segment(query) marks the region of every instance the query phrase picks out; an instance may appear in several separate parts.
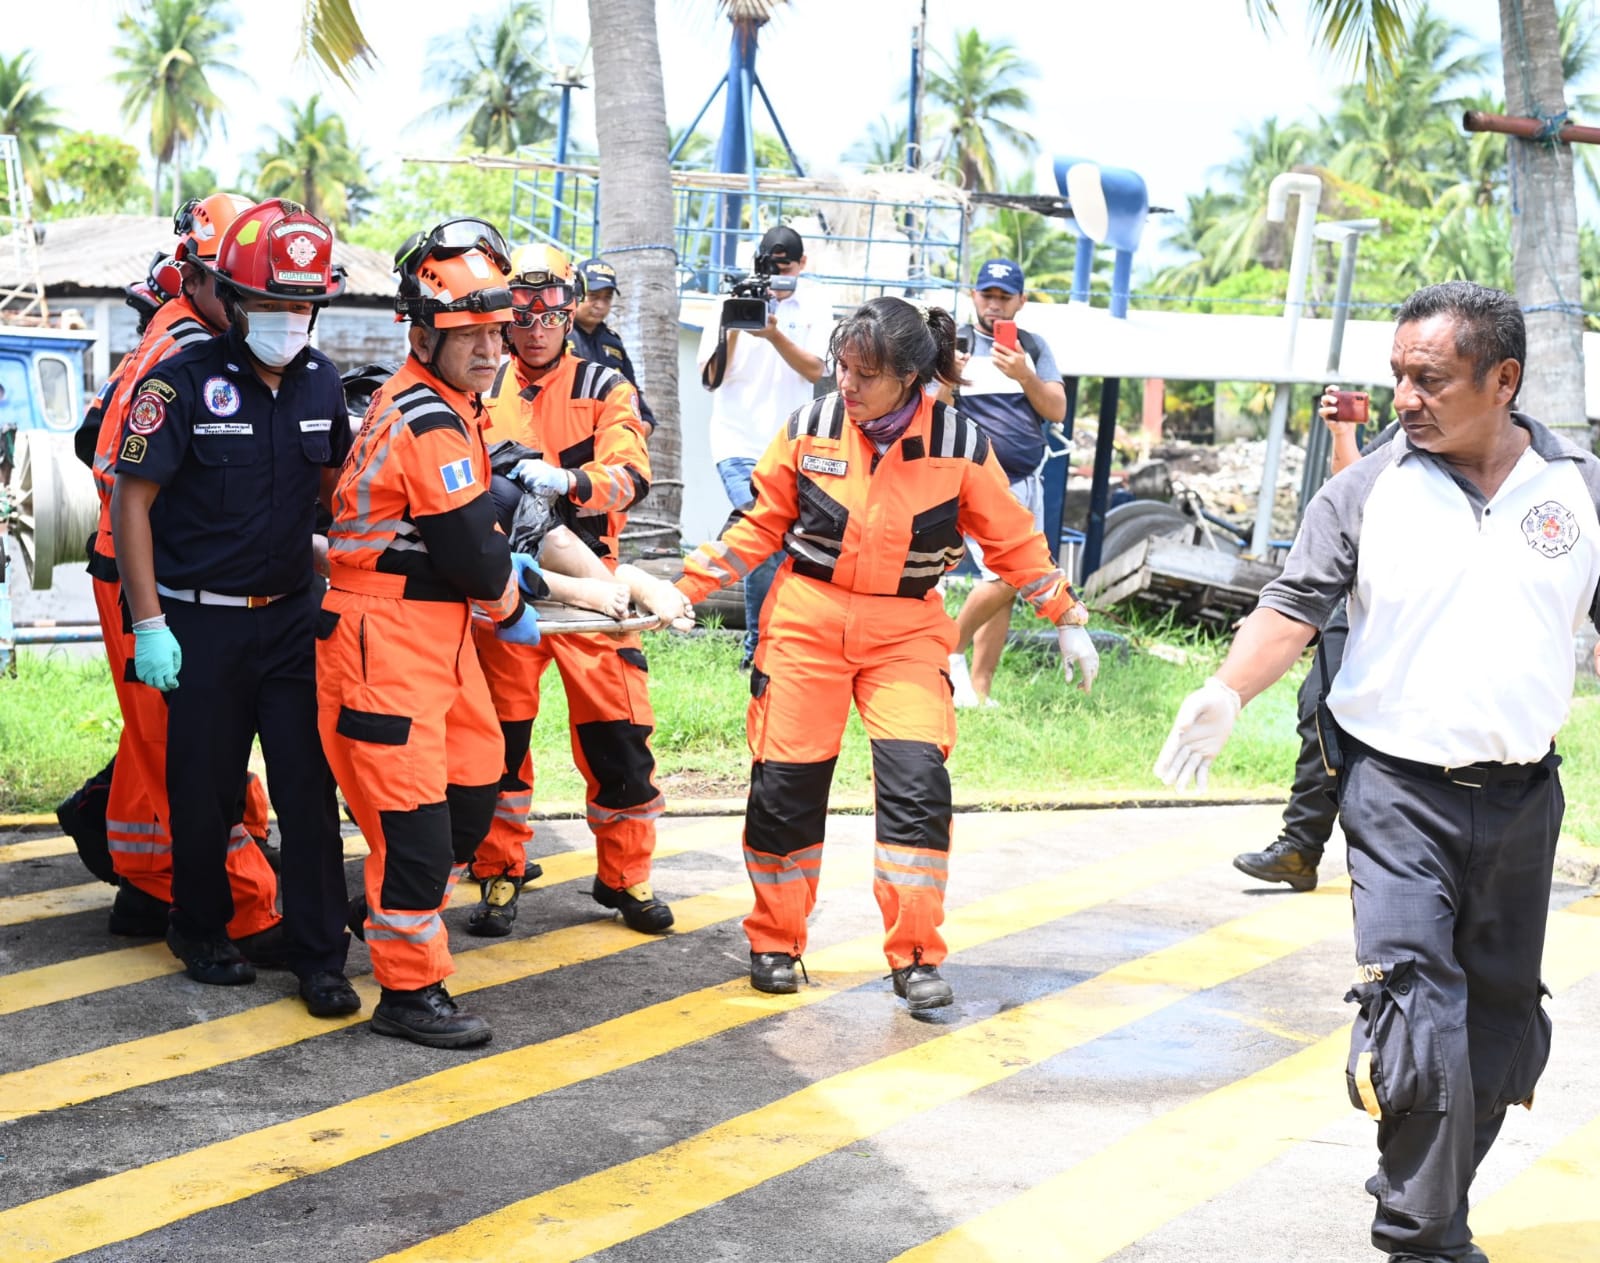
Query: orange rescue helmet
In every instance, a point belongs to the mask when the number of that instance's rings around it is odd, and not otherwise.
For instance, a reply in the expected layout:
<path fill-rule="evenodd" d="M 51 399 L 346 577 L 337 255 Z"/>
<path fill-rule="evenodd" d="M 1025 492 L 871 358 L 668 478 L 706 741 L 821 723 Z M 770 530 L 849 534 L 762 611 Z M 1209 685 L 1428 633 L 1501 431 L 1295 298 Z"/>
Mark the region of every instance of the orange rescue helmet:
<path fill-rule="evenodd" d="M 554 246 L 536 242 L 517 247 L 510 258 L 511 290 L 516 323 L 522 326 L 529 325 L 537 313 L 571 308 L 576 300 L 575 273 L 569 256 Z"/>
<path fill-rule="evenodd" d="M 219 192 L 204 198 L 191 198 L 178 208 L 174 216 L 173 227 L 179 241 L 173 252 L 173 260 L 180 264 L 189 260 L 215 260 L 226 230 L 236 218 L 255 203 L 241 194 Z"/>
<path fill-rule="evenodd" d="M 436 225 L 428 234 L 414 233 L 395 254 L 395 268 L 401 279 L 395 302 L 396 318 L 436 330 L 480 324 L 503 324 L 512 321 L 512 298 L 506 282 L 510 259 L 502 236 L 490 223 L 474 218 L 459 218 Z"/>

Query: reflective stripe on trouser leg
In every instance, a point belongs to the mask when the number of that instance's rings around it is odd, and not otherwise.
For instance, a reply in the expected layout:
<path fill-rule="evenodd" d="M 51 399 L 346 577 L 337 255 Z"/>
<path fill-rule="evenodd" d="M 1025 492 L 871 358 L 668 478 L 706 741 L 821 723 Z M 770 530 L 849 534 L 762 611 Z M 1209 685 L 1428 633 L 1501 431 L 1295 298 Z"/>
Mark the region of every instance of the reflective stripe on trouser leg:
<path fill-rule="evenodd" d="M 655 761 L 649 744 L 655 722 L 648 694 L 648 664 L 636 633 L 619 638 L 593 634 L 559 635 L 551 638 L 554 657 L 566 691 L 574 763 L 586 781 L 587 821 L 596 842 L 598 880 L 616 890 L 650 881 L 657 821 L 664 809 L 664 799 L 655 778 Z"/>
<path fill-rule="evenodd" d="M 803 954 L 807 941 L 807 918 L 815 906 L 820 873 L 828 794 L 836 759 L 814 764 L 756 763 L 752 769 L 744 839 L 744 859 L 754 892 L 755 907 L 743 923 L 753 951 Z"/>

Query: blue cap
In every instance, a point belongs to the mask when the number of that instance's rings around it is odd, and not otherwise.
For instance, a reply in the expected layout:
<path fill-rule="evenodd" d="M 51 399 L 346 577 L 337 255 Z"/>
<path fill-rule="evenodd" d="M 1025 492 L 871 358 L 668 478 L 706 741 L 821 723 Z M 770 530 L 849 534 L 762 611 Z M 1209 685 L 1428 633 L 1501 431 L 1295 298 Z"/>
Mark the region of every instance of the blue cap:
<path fill-rule="evenodd" d="M 588 258 L 579 263 L 574 271 L 581 280 L 585 294 L 607 289 L 618 290 L 616 271 L 610 265 L 599 258 Z"/>
<path fill-rule="evenodd" d="M 1023 293 L 1024 287 L 1024 275 L 1021 266 L 1013 259 L 997 258 L 984 263 L 977 271 L 973 283 L 973 290 L 999 289 L 1014 295 Z"/>

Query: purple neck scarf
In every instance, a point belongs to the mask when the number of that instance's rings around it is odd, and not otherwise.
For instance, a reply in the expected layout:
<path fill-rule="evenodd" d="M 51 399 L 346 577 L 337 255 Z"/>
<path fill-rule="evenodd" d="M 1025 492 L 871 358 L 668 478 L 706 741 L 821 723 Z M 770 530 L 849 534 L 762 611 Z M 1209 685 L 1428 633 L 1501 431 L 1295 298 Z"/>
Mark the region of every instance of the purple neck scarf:
<path fill-rule="evenodd" d="M 896 441 L 908 427 L 917 410 L 921 397 L 921 389 L 914 389 L 911 397 L 905 405 L 898 409 L 878 418 L 857 423 L 858 427 L 870 440 L 881 448 Z"/>

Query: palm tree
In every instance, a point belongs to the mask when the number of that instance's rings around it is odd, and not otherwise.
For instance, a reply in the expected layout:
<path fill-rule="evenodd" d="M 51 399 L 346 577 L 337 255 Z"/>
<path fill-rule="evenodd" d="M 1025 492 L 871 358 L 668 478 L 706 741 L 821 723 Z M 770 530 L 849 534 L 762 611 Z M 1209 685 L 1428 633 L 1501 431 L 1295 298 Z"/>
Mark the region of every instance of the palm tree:
<path fill-rule="evenodd" d="M 620 331 L 629 345 L 637 348 L 642 386 L 655 407 L 659 427 L 651 438 L 652 491 L 643 513 L 632 515 L 636 527 L 646 518 L 665 523 L 672 532 L 664 543 L 676 548 L 682 501 L 682 452 L 677 403 L 679 324 L 673 201 L 670 180 L 667 115 L 654 0 L 588 0 L 595 73 L 595 110 L 602 182 L 610 192 L 601 199 L 601 241 L 608 247 L 627 247 L 627 252 L 607 256 L 628 278 Z"/>
<path fill-rule="evenodd" d="M 117 25 L 123 39 L 112 51 L 124 67 L 113 75 L 113 81 L 124 87 L 123 116 L 128 123 L 148 113 L 151 151 L 157 163 L 152 209 L 159 214 L 163 171 L 170 162 L 177 168 L 172 185 L 175 194 L 180 185 L 183 148 L 208 135 L 213 122 L 219 122 L 226 107 L 209 82 L 212 74 L 246 78 L 228 59 L 239 51 L 229 40 L 236 22 L 218 0 L 149 0 L 141 12 L 124 14 Z"/>
<path fill-rule="evenodd" d="M 351 0 L 302 0 L 300 39 L 300 57 L 314 60 L 328 74 L 348 86 L 354 86 L 358 69 L 374 65 L 376 56 L 355 15 Z"/>
<path fill-rule="evenodd" d="M 936 67 L 930 68 L 926 80 L 926 97 L 938 107 L 941 117 L 928 123 L 929 132 L 944 128 L 943 156 L 959 173 L 962 185 L 971 191 L 999 187 L 993 138 L 1028 157 L 1037 149 L 1032 137 L 1004 116 L 1014 112 L 1026 114 L 1031 100 L 1019 81 L 1037 76 L 1037 70 L 1007 41 L 986 42 L 975 27 L 957 33 L 954 57 L 947 59 L 935 53 Z"/>
<path fill-rule="evenodd" d="M 56 120 L 60 110 L 49 102 L 34 80 L 33 53 L 24 49 L 8 60 L 0 55 L 0 134 L 10 134 L 16 137 L 25 178 L 35 203 L 42 209 L 49 205 L 40 146 L 63 129 Z"/>
<path fill-rule="evenodd" d="M 1215 217 L 1198 246 L 1209 260 L 1213 280 L 1259 262 L 1271 267 L 1282 267 L 1287 259 L 1289 237 L 1286 226 L 1270 224 L 1265 215 L 1269 187 L 1275 176 L 1290 170 L 1319 168 L 1324 155 L 1324 133 L 1299 123 L 1282 125 L 1276 117 L 1267 117 L 1255 131 L 1241 130 L 1239 135 L 1245 146 L 1244 153 L 1221 169 L 1234 194 L 1226 207 L 1214 207 Z"/>
<path fill-rule="evenodd" d="M 1526 314 L 1528 360 L 1537 370 L 1526 375 L 1520 405 L 1583 448 L 1591 446 L 1585 406 L 1582 343 L 1582 283 L 1572 149 L 1567 145 L 1511 139 L 1506 147 L 1519 205 L 1511 221 L 1516 293 Z M 1500 0 L 1502 63 L 1508 114 L 1525 117 L 1559 117 L 1565 110 L 1566 77 L 1555 0 Z M 1319 22 L 1318 42 L 1350 62 L 1374 87 L 1394 66 L 1406 38 L 1405 19 L 1416 6 L 1409 0 L 1311 0 L 1310 10 Z M 1277 16 L 1277 0 L 1245 0 L 1258 24 Z"/>
<path fill-rule="evenodd" d="M 428 73 L 447 84 L 448 98 L 430 114 L 436 117 L 456 117 L 471 111 L 461 133 L 463 142 L 481 151 L 512 152 L 519 146 L 546 140 L 555 135 L 556 91 L 547 85 L 542 66 L 532 50 L 543 38 L 547 18 L 538 0 L 511 0 L 506 9 L 494 22 L 474 21 L 464 34 L 434 42 Z"/>
<path fill-rule="evenodd" d="M 1424 6 L 1417 14 L 1404 49 L 1388 75 L 1369 90 L 1346 87 L 1330 129 L 1345 139 L 1328 164 L 1332 172 L 1417 206 L 1428 206 L 1449 180 L 1449 171 L 1459 168 L 1467 143 L 1459 129 L 1459 118 L 1466 101 L 1460 93 L 1462 84 L 1479 79 L 1489 63 L 1480 52 L 1456 53 L 1467 31 L 1436 17 Z"/>
<path fill-rule="evenodd" d="M 256 153 L 257 175 L 254 184 L 260 197 L 282 197 L 303 204 L 310 213 L 337 226 L 349 221 L 352 197 L 359 195 L 369 178 L 360 152 L 349 144 L 344 123 L 339 114 L 323 109 L 319 94 L 313 94 L 301 106 L 287 99 L 283 101 L 291 119 L 287 131 L 274 133 L 274 145 Z"/>
<path fill-rule="evenodd" d="M 846 159 L 868 169 L 898 170 L 905 167 L 908 136 L 907 120 L 903 117 L 897 122 L 886 115 L 881 115 L 869 125 L 865 134 L 845 154 Z"/>

